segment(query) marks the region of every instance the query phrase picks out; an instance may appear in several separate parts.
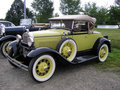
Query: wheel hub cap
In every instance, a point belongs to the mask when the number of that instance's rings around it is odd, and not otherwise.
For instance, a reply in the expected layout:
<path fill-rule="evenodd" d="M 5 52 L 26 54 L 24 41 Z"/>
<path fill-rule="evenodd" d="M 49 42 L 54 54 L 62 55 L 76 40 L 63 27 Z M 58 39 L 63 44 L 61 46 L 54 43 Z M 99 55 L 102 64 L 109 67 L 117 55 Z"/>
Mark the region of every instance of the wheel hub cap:
<path fill-rule="evenodd" d="M 38 64 L 38 68 L 39 72 L 44 73 L 45 73 L 47 68 L 48 68 L 48 65 L 44 62 L 42 62 L 39 66 Z"/>
<path fill-rule="evenodd" d="M 62 54 L 63 52 L 63 55 L 67 57 L 70 56 L 71 52 L 71 48 L 69 46 L 65 46 L 63 49 Z"/>
<path fill-rule="evenodd" d="M 101 49 L 100 53 L 100 57 L 103 58 L 104 57 L 106 53 L 105 49 Z"/>
<path fill-rule="evenodd" d="M 50 68 L 50 62 L 49 64 L 48 60 L 42 60 L 39 62 L 38 63 L 36 67 L 36 72 L 39 76 L 43 76 L 47 74 Z"/>

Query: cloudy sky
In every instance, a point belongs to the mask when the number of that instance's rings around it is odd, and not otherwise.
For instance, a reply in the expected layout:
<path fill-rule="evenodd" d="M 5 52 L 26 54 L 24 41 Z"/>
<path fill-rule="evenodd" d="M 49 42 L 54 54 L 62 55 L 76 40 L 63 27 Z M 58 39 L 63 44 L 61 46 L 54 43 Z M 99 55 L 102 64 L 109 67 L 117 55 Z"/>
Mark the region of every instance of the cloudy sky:
<path fill-rule="evenodd" d="M 14 0 L 2 0 L 0 4 L 0 18 L 5 18 L 7 12 L 10 8 L 12 3 L 13 3 Z M 108 8 L 110 5 L 114 5 L 114 1 L 116 0 L 81 0 L 82 7 L 83 6 L 85 5 L 83 4 L 90 2 L 94 2 L 99 6 L 103 6 Z M 54 5 L 55 11 L 54 10 L 55 14 L 57 11 L 60 15 L 59 6 L 60 0 L 51 0 L 54 1 Z M 31 2 L 32 4 L 33 0 L 26 0 L 26 3 L 27 7 L 32 9 L 31 6 Z M 23 1 L 25 0 L 21 0 Z"/>

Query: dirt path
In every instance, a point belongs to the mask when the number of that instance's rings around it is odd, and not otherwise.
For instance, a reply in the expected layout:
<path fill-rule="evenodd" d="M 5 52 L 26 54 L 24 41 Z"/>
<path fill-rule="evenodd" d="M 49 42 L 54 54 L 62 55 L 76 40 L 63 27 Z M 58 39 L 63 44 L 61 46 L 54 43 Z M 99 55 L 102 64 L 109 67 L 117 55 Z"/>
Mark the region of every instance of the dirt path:
<path fill-rule="evenodd" d="M 29 75 L 29 73 L 20 69 L 15 68 L 10 65 L 7 60 L 0 55 L 0 90 L 120 90 L 120 75 L 114 74 L 116 73 L 108 72 L 103 72 L 96 69 L 92 64 L 96 62 L 92 61 L 94 62 L 88 62 L 83 64 L 75 65 L 62 66 L 58 66 L 54 75 L 51 79 L 46 82 L 42 83 L 38 83 L 33 80 Z"/>

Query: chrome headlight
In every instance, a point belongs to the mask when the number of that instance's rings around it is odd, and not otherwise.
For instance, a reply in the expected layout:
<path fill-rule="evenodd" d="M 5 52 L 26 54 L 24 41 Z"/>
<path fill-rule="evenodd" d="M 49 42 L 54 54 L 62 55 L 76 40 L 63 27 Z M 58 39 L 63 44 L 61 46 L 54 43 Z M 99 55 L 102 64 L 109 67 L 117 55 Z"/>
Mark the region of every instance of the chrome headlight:
<path fill-rule="evenodd" d="M 1 24 L 0 25 L 0 35 L 3 35 L 5 32 L 5 25 Z"/>
<path fill-rule="evenodd" d="M 16 39 L 18 42 L 22 39 L 21 35 L 18 34 L 16 37 Z"/>
<path fill-rule="evenodd" d="M 29 37 L 28 40 L 28 46 L 31 46 L 32 45 L 34 41 L 32 37 Z"/>
<path fill-rule="evenodd" d="M 23 35 L 23 43 L 28 44 L 26 45 L 31 46 L 32 45 L 34 41 L 34 37 L 32 33 L 30 32 L 25 32 Z"/>

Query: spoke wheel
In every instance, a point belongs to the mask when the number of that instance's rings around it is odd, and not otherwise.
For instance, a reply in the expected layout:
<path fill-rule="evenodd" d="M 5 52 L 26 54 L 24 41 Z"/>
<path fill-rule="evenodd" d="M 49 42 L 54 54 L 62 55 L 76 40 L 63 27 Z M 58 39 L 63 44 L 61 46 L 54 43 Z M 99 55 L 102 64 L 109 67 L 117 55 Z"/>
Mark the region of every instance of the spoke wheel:
<path fill-rule="evenodd" d="M 8 55 L 9 49 L 7 47 L 10 42 L 13 42 L 11 41 L 6 41 L 2 43 L 1 48 L 1 52 L 4 57 L 5 57 L 6 52 Z"/>
<path fill-rule="evenodd" d="M 58 50 L 60 54 L 64 57 L 69 61 L 71 61 L 75 58 L 77 51 L 77 46 L 74 40 L 70 39 L 68 39 L 64 40 L 61 44 L 60 46 L 59 44 L 59 50 Z"/>
<path fill-rule="evenodd" d="M 108 49 L 108 45 L 106 44 L 104 44 L 100 47 L 98 57 L 99 57 L 99 61 L 102 62 L 103 62 L 107 59 L 109 51 Z"/>
<path fill-rule="evenodd" d="M 39 57 L 38 58 L 31 61 L 29 66 L 29 70 L 33 78 L 37 81 L 42 82 L 46 81 L 51 78 L 54 73 L 56 65 L 55 66 L 55 61 L 53 57 L 49 55 L 43 55 Z"/>

